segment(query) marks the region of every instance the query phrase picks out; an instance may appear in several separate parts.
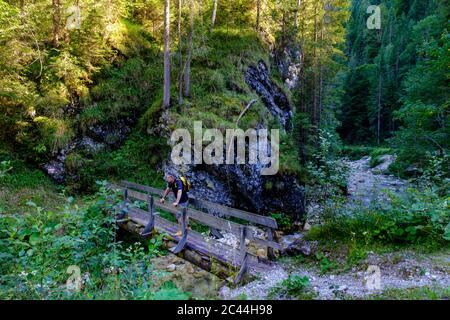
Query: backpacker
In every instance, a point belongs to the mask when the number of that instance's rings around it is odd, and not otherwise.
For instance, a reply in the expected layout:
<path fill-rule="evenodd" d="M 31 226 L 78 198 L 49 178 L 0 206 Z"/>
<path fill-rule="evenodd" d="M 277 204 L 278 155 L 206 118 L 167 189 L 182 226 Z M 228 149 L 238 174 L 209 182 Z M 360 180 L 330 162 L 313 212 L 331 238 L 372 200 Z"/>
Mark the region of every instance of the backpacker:
<path fill-rule="evenodd" d="M 186 177 L 182 176 L 180 176 L 179 179 L 181 180 L 183 187 L 183 191 L 188 192 L 189 192 L 191 188 L 191 184 L 190 183 L 187 179 Z"/>

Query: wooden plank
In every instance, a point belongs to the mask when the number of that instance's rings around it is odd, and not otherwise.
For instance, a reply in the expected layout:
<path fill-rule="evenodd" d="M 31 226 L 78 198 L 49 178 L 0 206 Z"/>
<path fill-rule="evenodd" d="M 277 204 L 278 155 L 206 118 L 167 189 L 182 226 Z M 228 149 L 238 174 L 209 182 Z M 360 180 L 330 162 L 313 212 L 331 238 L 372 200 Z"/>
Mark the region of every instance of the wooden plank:
<path fill-rule="evenodd" d="M 154 200 L 153 196 L 149 195 L 147 196 L 148 204 L 148 209 L 149 221 L 145 228 L 141 234 L 143 236 L 147 236 L 152 234 L 154 227 Z"/>
<path fill-rule="evenodd" d="M 164 191 L 162 190 L 147 186 L 142 185 L 135 183 L 127 181 L 121 181 L 122 185 L 128 188 L 132 188 L 146 193 L 150 193 L 155 194 L 161 196 L 163 195 Z"/>
<path fill-rule="evenodd" d="M 276 220 L 270 217 L 263 216 L 252 213 L 229 207 L 228 207 L 192 197 L 191 201 L 194 206 L 201 209 L 207 210 L 211 212 L 218 213 L 228 217 L 233 217 L 237 218 L 253 223 L 264 226 L 269 227 L 276 229 L 278 228 Z"/>
<path fill-rule="evenodd" d="M 190 218 L 208 226 L 221 230 L 227 231 L 239 237 L 241 233 L 241 225 L 228 220 L 223 219 L 194 209 L 189 209 L 189 216 Z M 247 237 L 250 241 L 253 241 L 263 246 L 265 246 L 280 250 L 282 249 L 281 245 L 273 241 L 269 241 L 255 236 L 250 232 L 248 232 Z M 159 202 L 155 202 L 154 205 L 158 208 L 173 214 L 179 213 L 179 209 L 167 204 L 163 204 Z M 147 201 L 147 195 L 137 191 L 129 190 L 128 193 L 128 197 L 136 199 L 142 201 Z"/>
<path fill-rule="evenodd" d="M 241 257 L 236 250 L 228 245 L 221 243 L 214 239 L 207 240 L 199 233 L 191 230 L 188 235 L 188 239 L 186 245 L 186 250 L 182 251 L 179 256 L 191 262 L 208 271 L 210 271 L 224 278 L 228 277 L 230 273 L 212 261 L 215 259 L 223 265 L 224 263 L 239 269 L 242 265 Z M 138 235 L 140 226 L 144 226 L 148 223 L 149 219 L 148 213 L 143 210 L 136 208 L 132 208 L 129 213 L 131 222 L 120 224 L 123 228 Z M 252 274 L 263 274 L 269 271 L 273 265 L 270 261 L 247 252 L 247 271 Z M 155 214 L 155 229 L 159 232 L 166 233 L 177 242 L 180 238 L 173 236 L 178 229 L 178 225 L 160 217 Z M 169 248 L 177 245 L 169 240 L 165 242 L 171 243 Z M 138 226 L 134 225 L 135 222 Z"/>
<path fill-rule="evenodd" d="M 257 224 L 275 229 L 278 228 L 276 220 L 270 217 L 267 217 L 237 209 L 228 207 L 210 202 L 205 200 L 197 199 L 191 195 L 189 195 L 190 201 L 194 207 L 198 209 L 202 209 L 210 211 L 221 214 L 228 217 L 233 217 L 241 219 Z M 152 193 L 162 196 L 165 191 L 154 188 L 130 182 L 124 181 L 121 183 L 126 187 L 131 188 L 148 193 Z"/>
<path fill-rule="evenodd" d="M 188 233 L 186 247 L 193 249 L 207 255 L 212 255 L 217 259 L 224 261 L 236 267 L 240 266 L 240 261 L 239 256 L 235 254 L 235 250 L 226 244 L 220 243 L 213 239 L 206 241 L 202 235 L 192 230 Z M 180 237 L 174 236 L 178 229 L 178 225 L 156 215 L 155 218 L 155 228 L 161 232 L 165 232 L 177 241 L 181 240 Z M 148 216 L 145 211 L 135 208 L 130 211 L 130 219 L 136 223 L 143 226 L 148 222 Z M 257 260 L 256 255 L 252 259 Z"/>

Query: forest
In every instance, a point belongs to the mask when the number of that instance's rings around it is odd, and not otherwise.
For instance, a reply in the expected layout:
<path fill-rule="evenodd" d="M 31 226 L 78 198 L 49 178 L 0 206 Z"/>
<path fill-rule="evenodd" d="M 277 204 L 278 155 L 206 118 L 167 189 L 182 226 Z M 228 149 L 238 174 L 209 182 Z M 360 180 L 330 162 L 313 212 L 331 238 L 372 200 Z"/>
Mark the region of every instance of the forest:
<path fill-rule="evenodd" d="M 137 299 L 141 300 L 196 299 L 359 299 L 448 299 L 450 295 L 450 201 L 449 6 L 446 0 L 19 0 L 0 0 L 0 299 Z M 191 185 L 190 193 L 196 198 L 274 219 L 279 228 L 274 232 L 282 248 L 276 252 L 275 269 L 240 286 L 232 286 L 218 276 L 171 254 L 164 245 L 168 238 L 162 233 L 143 241 L 120 231 L 115 217 L 123 203 L 122 194 L 109 187 L 127 181 L 163 190 L 167 173 L 187 177 Z M 259 164 L 175 165 L 171 159 L 171 133 L 180 128 L 192 132 L 196 121 L 223 133 L 228 129 L 277 129 L 280 133 L 278 174 L 263 176 Z M 373 289 L 367 282 L 368 272 L 375 265 L 381 273 L 381 287 Z M 214 236 L 214 229 L 193 221 L 192 230 L 206 237 Z M 223 233 L 223 244 L 238 248 L 239 238 Z M 267 258 L 270 252 L 249 245 L 257 256 Z M 160 215 L 177 224 L 175 217 L 163 211 Z M 137 202 L 131 205 L 139 209 L 146 206 Z"/>

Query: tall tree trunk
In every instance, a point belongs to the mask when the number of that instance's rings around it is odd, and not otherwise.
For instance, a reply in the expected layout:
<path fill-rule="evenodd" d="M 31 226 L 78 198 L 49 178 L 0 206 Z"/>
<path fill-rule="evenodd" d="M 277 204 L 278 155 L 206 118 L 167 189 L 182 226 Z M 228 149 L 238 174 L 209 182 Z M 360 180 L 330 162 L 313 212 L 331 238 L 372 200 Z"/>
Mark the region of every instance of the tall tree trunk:
<path fill-rule="evenodd" d="M 318 128 L 320 128 L 323 110 L 323 102 L 324 72 L 324 66 L 321 59 L 319 59 L 319 103 L 317 121 Z M 324 41 L 324 28 L 323 21 L 321 22 L 320 37 L 320 47 L 323 51 Z"/>
<path fill-rule="evenodd" d="M 179 51 L 179 93 L 178 104 L 181 105 L 183 104 L 183 64 L 182 43 L 182 35 L 181 28 L 182 8 L 182 0 L 178 0 L 178 31 Z"/>
<path fill-rule="evenodd" d="M 213 0 L 213 8 L 211 21 L 210 32 L 212 32 L 214 28 L 216 19 L 218 3 L 218 0 Z"/>
<path fill-rule="evenodd" d="M 260 23 L 261 7 L 261 0 L 257 0 L 257 12 L 256 27 L 256 31 L 259 32 L 260 30 Z"/>
<path fill-rule="evenodd" d="M 299 19 L 301 3 L 301 0 L 297 0 L 297 4 L 295 14 L 295 28 L 298 28 L 299 26 Z"/>
<path fill-rule="evenodd" d="M 377 106 L 377 144 L 379 145 L 381 140 L 380 135 L 381 137 L 381 119 L 382 99 L 382 59 L 380 55 L 380 59 L 378 67 L 379 69 L 378 89 Z M 380 49 L 382 45 L 382 31 L 381 30 L 379 31 L 379 35 Z"/>
<path fill-rule="evenodd" d="M 377 118 L 377 142 L 378 146 L 380 144 L 381 126 L 381 113 L 382 105 L 381 101 L 382 93 L 382 75 L 381 64 L 380 62 L 379 68 L 379 72 L 378 91 L 378 99 Z"/>
<path fill-rule="evenodd" d="M 61 19 L 60 8 L 60 0 L 52 0 L 53 14 L 53 43 L 54 47 L 58 47 L 59 43 L 60 23 Z"/>
<path fill-rule="evenodd" d="M 314 135 L 315 141 L 317 145 L 318 139 L 318 95 L 317 91 L 318 83 L 317 85 L 318 80 L 317 69 L 318 65 L 317 60 L 317 49 L 316 47 L 318 39 L 318 23 L 317 18 L 318 14 L 317 11 L 317 7 L 315 7 L 314 18 L 314 40 L 313 61 L 314 65 L 313 72 L 313 100 L 312 121 L 313 125 L 315 134 Z"/>
<path fill-rule="evenodd" d="M 163 103 L 163 107 L 170 107 L 170 90 L 171 82 L 170 75 L 171 71 L 170 60 L 170 0 L 165 0 L 164 21 L 164 86 Z"/>
<path fill-rule="evenodd" d="M 185 72 L 184 75 L 184 96 L 188 97 L 190 96 L 191 76 L 191 64 L 193 52 L 193 44 L 194 22 L 194 1 L 190 0 L 190 26 L 188 38 L 188 49 Z"/>

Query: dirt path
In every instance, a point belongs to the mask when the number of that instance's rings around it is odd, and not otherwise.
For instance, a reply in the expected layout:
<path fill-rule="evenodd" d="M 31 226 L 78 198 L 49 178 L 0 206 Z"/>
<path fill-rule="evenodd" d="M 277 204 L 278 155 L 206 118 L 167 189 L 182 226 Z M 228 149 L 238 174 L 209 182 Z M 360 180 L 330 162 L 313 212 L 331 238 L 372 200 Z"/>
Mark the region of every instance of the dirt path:
<path fill-rule="evenodd" d="M 219 292 L 221 297 L 225 299 L 231 299 L 244 296 L 248 299 L 268 299 L 271 289 L 291 275 L 307 276 L 310 281 L 310 290 L 316 295 L 316 299 L 362 299 L 372 294 L 379 294 L 385 290 L 394 288 L 399 289 L 423 287 L 429 287 L 450 288 L 450 251 L 448 250 L 431 255 L 422 255 L 412 252 L 401 252 L 379 255 L 371 253 L 360 265 L 346 272 L 322 274 L 317 266 L 305 265 L 297 263 L 292 259 L 279 263 L 273 271 L 261 276 L 261 278 L 246 285 L 235 289 L 223 288 Z M 375 285 L 370 285 L 367 280 L 372 278 L 373 273 L 368 272 L 368 266 L 379 268 L 380 276 L 379 288 Z"/>

